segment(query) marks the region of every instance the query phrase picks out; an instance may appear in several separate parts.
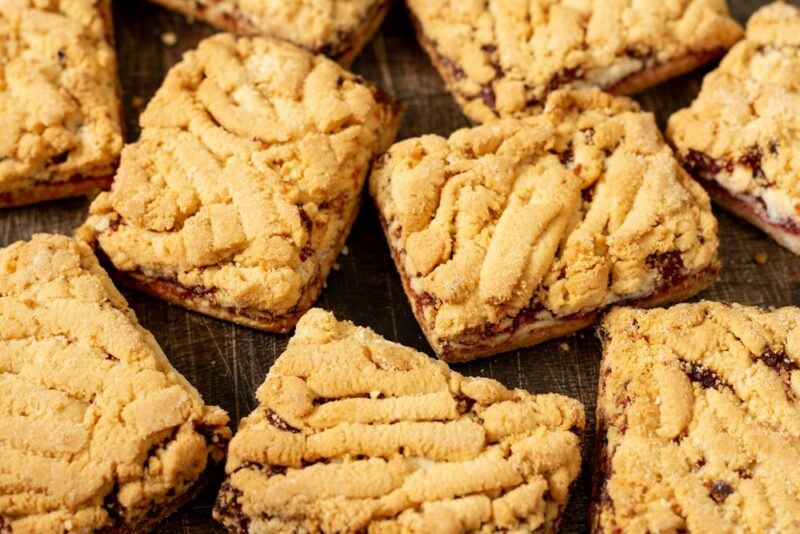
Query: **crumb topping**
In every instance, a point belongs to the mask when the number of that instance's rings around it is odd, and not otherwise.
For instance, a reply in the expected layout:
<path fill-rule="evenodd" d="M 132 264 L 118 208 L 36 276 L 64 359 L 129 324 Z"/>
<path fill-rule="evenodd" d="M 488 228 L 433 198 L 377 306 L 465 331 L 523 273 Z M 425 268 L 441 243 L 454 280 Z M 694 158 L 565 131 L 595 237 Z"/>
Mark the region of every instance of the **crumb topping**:
<path fill-rule="evenodd" d="M 397 110 L 389 96 L 325 58 L 268 38 L 237 38 L 225 33 L 206 39 L 173 68 L 140 118 L 143 130 L 139 141 L 125 147 L 112 191 L 100 195 L 92 205 L 90 217 L 79 233 L 80 238 L 97 243 L 118 270 L 171 280 L 198 293 L 212 295 L 219 306 L 236 309 L 253 309 L 281 315 L 295 308 L 321 286 L 327 267 L 320 264 L 344 233 L 355 211 L 371 159 L 393 139 Z"/>
<path fill-rule="evenodd" d="M 596 91 L 552 93 L 543 114 L 523 120 L 505 120 L 456 132 L 449 139 L 429 135 L 396 143 L 375 167 L 370 183 L 402 275 L 408 278 L 416 302 L 433 337 L 446 341 L 509 329 L 520 316 L 542 321 L 589 312 L 618 301 L 643 298 L 707 269 L 716 269 L 717 227 L 706 194 L 682 169 L 661 137 L 652 115 L 641 112 L 633 101 Z"/>
<path fill-rule="evenodd" d="M 677 148 L 686 168 L 698 179 L 716 181 L 732 194 L 758 199 L 766 208 L 766 213 L 771 222 L 800 224 L 800 156 L 797 151 L 800 144 L 800 10 L 795 6 L 778 2 L 759 9 L 748 22 L 746 38 L 731 50 L 716 70 L 705 77 L 700 94 L 691 106 L 676 113 L 670 119 L 667 135 Z"/>
<path fill-rule="evenodd" d="M 311 309 L 299 322 L 296 333 L 257 392 L 259 407 L 242 421 L 231 445 L 226 468 L 227 476 L 213 514 L 229 528 L 256 531 L 353 532 L 441 531 L 454 532 L 509 530 L 518 531 L 552 531 L 566 503 L 570 488 L 580 471 L 580 436 L 584 428 L 584 411 L 580 402 L 558 395 L 533 395 L 520 389 L 510 390 L 491 379 L 465 377 L 423 354 L 384 339 L 368 329 L 337 321 L 332 314 Z"/>
<path fill-rule="evenodd" d="M 88 247 L 67 237 L 42 234 L 0 250 L 0 375 L 0 420 L 4 429 L 0 436 L 0 468 L 3 490 L 0 499 L 0 526 L 19 532 L 88 532 L 104 527 L 134 525 L 150 512 L 186 492 L 205 470 L 209 456 L 220 462 L 229 433 L 227 414 L 219 408 L 205 405 L 198 392 L 172 367 L 150 333 L 140 326 L 122 295 L 116 290 Z"/>
<path fill-rule="evenodd" d="M 49 2 L 18 0 L 0 4 L 0 142 L 0 192 L 8 192 L 31 186 L 38 182 L 59 182 L 78 177 L 99 177 L 112 175 L 122 146 L 121 123 L 117 91 L 115 51 L 109 42 L 110 22 L 104 19 L 108 12 L 108 0 L 53 0 Z"/>
<path fill-rule="evenodd" d="M 741 37 L 741 28 L 728 14 L 725 2 L 717 0 L 680 0 L 669 2 L 639 2 L 631 0 L 601 0 L 578 2 L 562 0 L 536 0 L 525 2 L 509 0 L 463 2 L 459 0 L 406 0 L 419 26 L 419 33 L 465 112 L 473 120 L 484 122 L 501 117 L 525 116 L 545 102 L 548 93 L 565 85 L 594 85 L 609 89 L 633 74 L 689 55 L 727 49 Z"/>
<path fill-rule="evenodd" d="M 604 348 L 598 411 L 603 449 L 596 476 L 598 491 L 594 517 L 599 532 L 787 532 L 800 530 L 800 476 L 790 467 L 800 462 L 800 309 L 788 308 L 766 311 L 751 307 L 705 302 L 648 311 L 617 309 L 608 314 L 603 326 Z"/>

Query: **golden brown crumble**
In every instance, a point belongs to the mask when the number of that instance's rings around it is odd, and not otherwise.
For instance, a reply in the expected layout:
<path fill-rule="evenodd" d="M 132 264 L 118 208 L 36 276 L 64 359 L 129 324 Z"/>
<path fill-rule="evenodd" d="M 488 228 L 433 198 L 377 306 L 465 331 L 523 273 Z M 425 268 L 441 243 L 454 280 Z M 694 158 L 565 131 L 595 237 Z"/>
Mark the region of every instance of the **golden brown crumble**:
<path fill-rule="evenodd" d="M 633 101 L 596 91 L 552 93 L 543 114 L 523 120 L 506 120 L 456 132 L 448 140 L 432 134 L 396 143 L 374 169 L 370 184 L 403 277 L 423 327 L 437 352 L 449 342 L 476 340 L 521 326 L 514 319 L 528 316 L 542 324 L 590 312 L 619 301 L 641 300 L 696 274 L 717 268 L 717 226 L 704 190 L 687 176 L 664 142 L 651 115 L 640 111 Z"/>
<path fill-rule="evenodd" d="M 309 311 L 298 323 L 296 333 L 257 392 L 259 407 L 241 423 L 231 444 L 226 469 L 227 474 L 213 515 L 232 531 L 271 532 L 469 532 L 502 530 L 554 532 L 580 468 L 580 437 L 584 428 L 584 411 L 580 402 L 558 395 L 533 395 L 520 389 L 510 390 L 491 379 L 465 377 L 421 353 L 383 339 L 371 330 L 336 320 L 332 314 L 317 309 Z"/>
<path fill-rule="evenodd" d="M 106 527 L 132 527 L 150 520 L 191 488 L 206 469 L 209 458 L 220 462 L 230 433 L 227 414 L 219 408 L 205 405 L 198 392 L 173 368 L 151 334 L 141 326 L 88 247 L 67 237 L 42 234 L 0 250 L 0 379 L 0 418 L 4 430 L 0 434 L 0 470 L 3 489 L 0 496 L 0 529 L 9 528 L 15 532 L 89 532 Z"/>
<path fill-rule="evenodd" d="M 784 3 L 775 3 L 759 9 L 749 21 L 745 40 L 737 44 L 722 61 L 719 68 L 705 77 L 700 94 L 690 107 L 674 114 L 670 119 L 667 134 L 687 168 L 697 179 L 715 181 L 731 194 L 763 204 L 765 217 L 772 223 L 800 226 L 800 161 L 796 149 L 800 144 L 800 8 Z"/>
<path fill-rule="evenodd" d="M 107 177 L 113 173 L 122 145 L 115 52 L 110 42 L 109 2 L 105 0 L 54 0 L 47 2 L 19 0 L 0 4 L 0 146 L 0 194 L 31 188 L 40 183 L 65 182 L 76 178 Z"/>
<path fill-rule="evenodd" d="M 357 212 L 360 191 L 372 158 L 392 142 L 400 113 L 388 95 L 325 58 L 268 38 L 237 38 L 225 33 L 206 39 L 173 68 L 140 119 L 143 129 L 140 141 L 126 146 L 112 190 L 99 196 L 91 206 L 91 215 L 78 236 L 99 246 L 117 270 L 148 280 L 163 280 L 182 286 L 224 313 L 253 310 L 276 317 L 306 309 L 312 304 Z"/>
<path fill-rule="evenodd" d="M 246 35 L 261 34 L 285 40 L 314 52 L 324 54 L 338 60 L 346 56 L 345 64 L 351 61 L 377 28 L 393 0 L 152 0 L 227 30 Z"/>
<path fill-rule="evenodd" d="M 603 326 L 604 350 L 598 408 L 600 454 L 595 473 L 596 490 L 593 519 L 597 532 L 735 532 L 746 533 L 800 531 L 800 477 L 792 467 L 800 461 L 800 308 L 785 308 L 767 312 L 757 308 L 704 302 L 648 311 L 617 309 L 608 314 Z"/>
<path fill-rule="evenodd" d="M 479 0 L 468 2 L 460 0 L 406 0 L 417 22 L 420 39 L 466 114 L 475 121 L 484 122 L 501 117 L 524 117 L 543 105 L 549 92 L 567 85 L 592 85 L 610 89 L 634 76 L 684 61 L 689 57 L 714 56 L 732 45 L 741 37 L 742 29 L 729 15 L 724 0 L 683 0 L 671 1 L 596 0 L 588 3 L 562 0 L 536 0 L 525 2 L 510 0 Z"/>

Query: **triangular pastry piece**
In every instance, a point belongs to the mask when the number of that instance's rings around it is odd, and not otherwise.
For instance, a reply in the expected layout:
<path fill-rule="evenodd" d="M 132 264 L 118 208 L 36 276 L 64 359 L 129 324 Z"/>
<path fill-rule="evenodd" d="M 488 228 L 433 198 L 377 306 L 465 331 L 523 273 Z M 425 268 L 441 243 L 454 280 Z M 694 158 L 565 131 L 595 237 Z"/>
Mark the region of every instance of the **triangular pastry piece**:
<path fill-rule="evenodd" d="M 205 405 L 199 393 L 173 368 L 151 334 L 139 325 L 135 316 L 87 246 L 66 237 L 42 234 L 0 250 L 0 419 L 3 428 L 0 439 L 0 531 L 17 533 L 108 532 L 143 532 L 192 497 L 202 487 L 212 465 L 221 461 L 230 433 L 227 414 L 220 408 Z"/>
<path fill-rule="evenodd" d="M 449 369 L 447 365 L 409 348 L 387 341 L 368 329 L 337 321 L 332 314 L 317 309 L 309 311 L 298 323 L 296 333 L 257 392 L 258 408 L 242 421 L 230 447 L 226 475 L 213 515 L 232 532 L 297 532 L 320 533 L 397 532 L 555 532 L 581 464 L 581 437 L 584 427 L 584 408 L 578 401 L 555 394 L 534 395 L 520 389 L 511 390 L 491 379 L 465 377 Z"/>
<path fill-rule="evenodd" d="M 632 100 L 595 91 L 552 93 L 542 114 L 523 120 L 510 119 L 456 132 L 447 139 L 433 134 L 396 143 L 374 168 L 370 185 L 402 282 L 418 321 L 435 351 L 447 361 L 464 360 L 521 347 L 574 331 L 591 323 L 602 308 L 623 301 L 646 306 L 687 298 L 708 286 L 718 273 L 716 224 L 707 195 L 681 167 L 662 138 L 652 115 L 641 111 Z"/>

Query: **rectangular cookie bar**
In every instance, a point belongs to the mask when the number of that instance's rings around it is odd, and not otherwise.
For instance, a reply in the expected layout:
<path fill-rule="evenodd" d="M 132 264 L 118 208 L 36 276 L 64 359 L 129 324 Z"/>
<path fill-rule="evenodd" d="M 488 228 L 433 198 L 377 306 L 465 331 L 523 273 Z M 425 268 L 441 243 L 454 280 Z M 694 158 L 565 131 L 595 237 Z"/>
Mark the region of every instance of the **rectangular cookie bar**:
<path fill-rule="evenodd" d="M 123 143 L 117 74 L 109 0 L 55 0 L 43 3 L 30 0 L 0 2 L 0 143 L 0 207 L 16 206 L 54 199 L 96 193 L 110 185 Z"/>
<path fill-rule="evenodd" d="M 795 254 L 800 253 L 800 8 L 784 3 L 775 3 L 758 10 L 749 21 L 745 40 L 733 47 L 717 69 L 705 77 L 700 94 L 690 107 L 677 112 L 670 118 L 667 133 L 685 167 L 708 191 L 713 200 L 731 212 L 761 229 Z"/>
<path fill-rule="evenodd" d="M 202 487 L 213 465 L 222 461 L 230 433 L 227 414 L 218 407 L 205 405 L 199 394 L 171 365 L 151 334 L 141 326 L 122 295 L 117 291 L 89 247 L 64 236 L 38 234 L 27 242 L 17 242 L 0 251 L 0 386 L 0 419 L 3 429 L 0 439 L 0 531 L 17 533 L 96 532 L 143 532 L 188 500 Z"/>
<path fill-rule="evenodd" d="M 692 70 L 722 54 L 741 37 L 742 28 L 729 16 L 725 0 L 636 1 L 630 0 L 596 0 L 589 2 L 558 0 L 534 0 L 526 2 L 511 0 L 436 0 L 406 0 L 416 26 L 418 39 L 464 112 L 472 121 L 485 122 L 501 118 L 526 116 L 540 109 L 550 92 L 565 86 L 596 86 L 617 94 L 630 94 Z"/>
<path fill-rule="evenodd" d="M 265 35 L 285 40 L 316 53 L 323 54 L 346 66 L 350 65 L 364 46 L 378 29 L 392 4 L 392 0 L 172 0 L 151 0 L 156 3 L 201 20 L 225 30 L 244 35 Z"/>
<path fill-rule="evenodd" d="M 390 96 L 326 58 L 276 40 L 219 34 L 205 40 L 172 69 L 141 117 L 141 140 L 125 147 L 112 189 L 96 199 L 78 236 L 97 247 L 113 266 L 113 275 L 123 284 L 193 310 L 265 330 L 287 332 L 315 300 L 357 214 L 361 190 L 373 158 L 393 141 L 401 111 Z"/>
<path fill-rule="evenodd" d="M 800 381 L 800 308 L 788 308 L 766 311 L 757 308 L 709 302 L 645 311 L 623 308 L 609 312 L 600 331 L 604 346 L 597 410 L 598 425 L 592 518 L 592 533 L 642 532 L 745 533 L 788 532 L 800 531 L 800 475 L 794 467 L 800 463 Z"/>
<path fill-rule="evenodd" d="M 649 306 L 688 298 L 714 282 L 718 270 L 716 224 L 707 195 L 683 170 L 664 141 L 651 114 L 641 112 L 633 101 L 596 90 L 552 93 L 542 114 L 522 120 L 510 119 L 456 132 L 447 139 L 429 135 L 396 143 L 375 166 L 370 183 L 392 254 L 414 312 L 433 349 L 446 361 L 460 361 L 523 347 L 591 325 L 601 308 L 620 301 Z"/>
<path fill-rule="evenodd" d="M 370 330 L 335 320 L 333 314 L 314 308 L 298 322 L 296 333 L 257 391 L 258 408 L 242 420 L 230 445 L 224 481 L 213 514 L 230 532 L 298 532 L 321 533 L 394 532 L 555 532 L 581 465 L 581 439 L 585 423 L 583 406 L 575 400 L 556 394 L 535 395 L 520 389 L 510 390 L 492 379 L 465 377 L 449 369 L 447 365 L 407 347 L 387 341 Z"/>

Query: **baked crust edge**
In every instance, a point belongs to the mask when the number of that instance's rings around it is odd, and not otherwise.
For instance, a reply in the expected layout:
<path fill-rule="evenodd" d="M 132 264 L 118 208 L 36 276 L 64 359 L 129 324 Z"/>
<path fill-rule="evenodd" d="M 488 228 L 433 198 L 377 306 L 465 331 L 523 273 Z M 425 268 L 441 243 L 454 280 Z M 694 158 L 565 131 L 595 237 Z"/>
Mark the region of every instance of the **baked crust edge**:
<path fill-rule="evenodd" d="M 796 255 L 800 255 L 800 234 L 795 234 L 785 229 L 779 224 L 771 222 L 760 215 L 761 211 L 757 205 L 756 197 L 749 196 L 744 198 L 735 195 L 716 182 L 711 182 L 702 178 L 699 182 L 714 202 L 725 210 L 754 226 L 765 233 L 775 241 Z"/>

